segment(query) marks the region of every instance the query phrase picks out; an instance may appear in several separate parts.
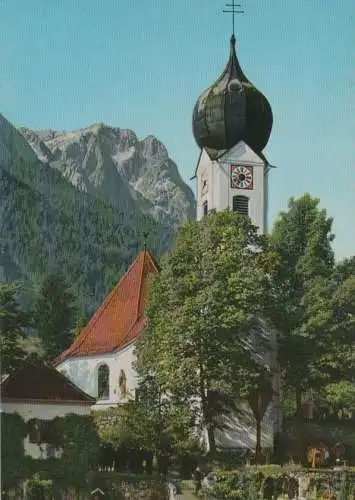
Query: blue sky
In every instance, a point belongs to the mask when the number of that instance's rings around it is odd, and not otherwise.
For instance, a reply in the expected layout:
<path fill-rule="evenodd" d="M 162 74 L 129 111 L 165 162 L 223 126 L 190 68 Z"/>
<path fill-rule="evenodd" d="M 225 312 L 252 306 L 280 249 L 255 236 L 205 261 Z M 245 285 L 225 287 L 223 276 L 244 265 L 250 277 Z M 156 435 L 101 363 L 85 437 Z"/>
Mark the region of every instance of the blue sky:
<path fill-rule="evenodd" d="M 0 0 L 0 111 L 14 124 L 32 128 L 75 129 L 96 122 L 133 129 L 140 138 L 152 133 L 164 143 L 186 182 L 192 176 L 198 155 L 191 128 L 192 109 L 199 94 L 219 76 L 227 61 L 231 28 L 231 18 L 222 12 L 225 0 Z M 245 14 L 236 18 L 237 54 L 246 75 L 269 98 L 274 114 L 273 132 L 265 152 L 270 162 L 278 167 L 270 173 L 270 226 L 279 211 L 285 209 L 290 196 L 299 196 L 307 191 L 321 199 L 321 204 L 334 217 L 335 249 L 338 258 L 355 254 L 355 120 L 354 115 L 355 89 L 355 2 L 351 0 L 243 0 Z"/>

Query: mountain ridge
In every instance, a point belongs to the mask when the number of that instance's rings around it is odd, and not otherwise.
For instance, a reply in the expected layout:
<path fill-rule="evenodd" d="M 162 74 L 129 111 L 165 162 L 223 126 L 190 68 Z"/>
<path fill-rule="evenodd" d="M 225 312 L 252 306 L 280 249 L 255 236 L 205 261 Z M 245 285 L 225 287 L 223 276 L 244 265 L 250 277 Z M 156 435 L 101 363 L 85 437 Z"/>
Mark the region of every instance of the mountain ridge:
<path fill-rule="evenodd" d="M 77 188 L 108 200 L 115 204 L 126 204 L 126 209 L 130 208 L 131 202 L 129 198 L 138 199 L 146 211 L 156 219 L 177 227 L 182 221 L 195 216 L 195 202 L 193 192 L 183 181 L 174 162 L 170 159 L 166 147 L 153 135 L 149 135 L 140 140 L 132 130 L 109 126 L 102 123 L 96 123 L 85 128 L 69 131 L 42 130 L 36 131 L 24 128 L 20 130 L 36 154 L 53 168 L 57 169 Z"/>
<path fill-rule="evenodd" d="M 101 126 L 75 136 L 70 141 L 67 133 L 51 131 L 34 132 L 29 129 L 16 129 L 0 113 L 0 196 L 3 201 L 0 207 L 0 280 L 23 280 L 28 294 L 28 302 L 39 283 L 51 270 L 60 269 L 80 300 L 82 309 L 91 314 L 129 266 L 144 243 L 144 234 L 148 233 L 148 247 L 157 259 L 170 247 L 176 228 L 194 213 L 195 200 L 190 189 L 183 182 L 176 166 L 152 135 L 139 142 L 133 132 L 123 135 L 120 140 L 108 147 L 113 137 L 107 126 Z M 168 201 L 158 199 L 165 186 L 168 191 Z M 135 149 L 135 159 L 131 162 L 128 154 L 133 142 Z M 83 184 L 74 185 L 81 174 Z M 175 184 L 175 175 L 182 186 Z M 116 157 L 112 158 L 112 150 L 116 150 Z"/>

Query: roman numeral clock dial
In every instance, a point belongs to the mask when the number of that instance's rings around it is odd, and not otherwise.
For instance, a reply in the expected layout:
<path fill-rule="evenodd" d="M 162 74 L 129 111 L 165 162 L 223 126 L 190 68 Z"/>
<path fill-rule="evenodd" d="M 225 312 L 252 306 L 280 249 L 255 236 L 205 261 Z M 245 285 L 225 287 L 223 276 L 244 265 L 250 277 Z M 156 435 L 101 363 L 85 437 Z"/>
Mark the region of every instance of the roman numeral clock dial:
<path fill-rule="evenodd" d="M 235 165 L 231 165 L 230 174 L 231 188 L 238 189 L 246 189 L 250 190 L 253 189 L 253 168 L 250 166 Z"/>

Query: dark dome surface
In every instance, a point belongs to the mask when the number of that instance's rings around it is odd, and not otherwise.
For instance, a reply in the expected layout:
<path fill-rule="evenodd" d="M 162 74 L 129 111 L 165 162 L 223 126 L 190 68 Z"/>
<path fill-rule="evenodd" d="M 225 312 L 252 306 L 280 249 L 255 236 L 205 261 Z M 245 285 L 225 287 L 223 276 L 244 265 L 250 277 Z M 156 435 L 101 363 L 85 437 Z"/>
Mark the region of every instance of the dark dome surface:
<path fill-rule="evenodd" d="M 235 46 L 235 39 L 234 34 L 231 39 L 231 45 L 230 56 L 225 69 L 217 81 L 201 94 L 196 103 L 193 114 L 193 133 L 199 148 L 206 148 L 212 156 L 218 157 L 220 151 L 229 150 L 242 139 L 256 152 L 261 152 L 267 144 L 271 132 L 273 120 L 271 107 L 265 96 L 247 79 L 242 70 L 236 55 Z"/>

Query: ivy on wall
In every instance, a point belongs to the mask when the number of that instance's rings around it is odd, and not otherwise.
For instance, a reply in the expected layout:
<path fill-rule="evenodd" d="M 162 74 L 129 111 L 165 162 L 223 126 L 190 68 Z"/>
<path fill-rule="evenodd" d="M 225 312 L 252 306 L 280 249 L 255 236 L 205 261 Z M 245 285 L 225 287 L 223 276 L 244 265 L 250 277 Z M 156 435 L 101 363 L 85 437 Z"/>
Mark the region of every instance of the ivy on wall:
<path fill-rule="evenodd" d="M 13 414 L 1 413 L 1 467 L 2 487 L 6 489 L 17 485 L 26 475 L 26 461 L 24 453 L 24 439 L 27 434 L 27 426 L 19 414 Z"/>
<path fill-rule="evenodd" d="M 100 442 L 93 419 L 89 416 L 80 416 L 72 414 L 60 418 L 58 417 L 50 421 L 46 420 L 35 419 L 25 422 L 20 415 L 4 413 L 1 420 L 1 449 L 2 457 L 1 464 L 3 488 L 7 489 L 15 486 L 36 474 L 42 479 L 50 479 L 61 488 L 74 487 L 80 488 L 85 484 L 88 470 L 95 467 L 97 462 Z M 32 443 L 42 444 L 46 443 L 62 450 L 60 458 L 36 459 L 25 456 L 24 447 L 24 439 L 27 435 Z"/>

